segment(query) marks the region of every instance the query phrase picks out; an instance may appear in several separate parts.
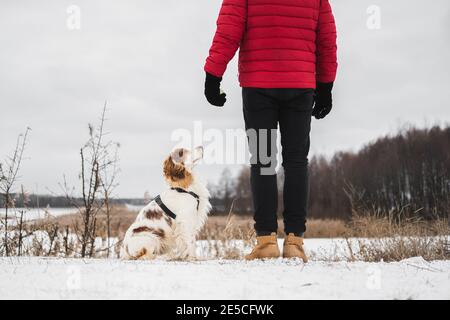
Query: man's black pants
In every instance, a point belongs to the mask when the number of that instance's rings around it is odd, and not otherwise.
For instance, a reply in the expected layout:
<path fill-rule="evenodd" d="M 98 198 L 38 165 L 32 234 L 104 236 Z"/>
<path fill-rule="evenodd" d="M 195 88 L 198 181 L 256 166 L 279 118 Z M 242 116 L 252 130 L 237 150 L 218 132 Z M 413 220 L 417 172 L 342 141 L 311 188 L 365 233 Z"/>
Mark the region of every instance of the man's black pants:
<path fill-rule="evenodd" d="M 286 234 L 291 233 L 301 236 L 306 230 L 306 222 L 309 186 L 308 181 L 308 154 L 310 146 L 310 128 L 314 89 L 277 89 L 243 88 L 243 110 L 248 139 L 251 158 L 251 185 L 253 197 L 255 228 L 258 235 L 266 235 L 277 231 L 277 217 L 278 197 L 276 169 L 276 130 L 279 124 L 281 140 L 284 175 L 283 202 L 284 206 L 283 216 Z"/>

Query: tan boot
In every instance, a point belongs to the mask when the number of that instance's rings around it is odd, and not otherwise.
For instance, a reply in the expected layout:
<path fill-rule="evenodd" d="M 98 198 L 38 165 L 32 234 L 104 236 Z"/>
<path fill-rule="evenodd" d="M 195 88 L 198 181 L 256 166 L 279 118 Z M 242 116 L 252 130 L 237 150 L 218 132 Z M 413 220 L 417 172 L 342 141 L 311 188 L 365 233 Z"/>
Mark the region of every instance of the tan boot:
<path fill-rule="evenodd" d="M 295 236 L 292 232 L 285 238 L 283 249 L 283 258 L 298 258 L 302 259 L 304 263 L 308 263 L 308 259 L 303 248 L 303 239 L 304 238 Z"/>
<path fill-rule="evenodd" d="M 280 252 L 278 246 L 276 233 L 272 233 L 271 235 L 267 236 L 263 236 L 257 237 L 257 243 L 252 252 L 245 257 L 246 260 L 262 259 L 271 258 L 280 258 Z"/>

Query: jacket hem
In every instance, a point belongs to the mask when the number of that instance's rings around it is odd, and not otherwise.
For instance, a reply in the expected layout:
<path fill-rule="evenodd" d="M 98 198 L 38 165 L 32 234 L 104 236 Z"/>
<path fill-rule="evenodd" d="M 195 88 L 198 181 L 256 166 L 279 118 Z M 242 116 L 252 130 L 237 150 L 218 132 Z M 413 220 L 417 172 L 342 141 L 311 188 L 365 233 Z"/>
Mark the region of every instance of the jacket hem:
<path fill-rule="evenodd" d="M 314 82 L 266 82 L 244 81 L 240 81 L 240 86 L 243 88 L 269 88 L 267 89 L 274 88 L 292 88 L 311 89 L 315 89 L 316 87 L 316 83 Z"/>

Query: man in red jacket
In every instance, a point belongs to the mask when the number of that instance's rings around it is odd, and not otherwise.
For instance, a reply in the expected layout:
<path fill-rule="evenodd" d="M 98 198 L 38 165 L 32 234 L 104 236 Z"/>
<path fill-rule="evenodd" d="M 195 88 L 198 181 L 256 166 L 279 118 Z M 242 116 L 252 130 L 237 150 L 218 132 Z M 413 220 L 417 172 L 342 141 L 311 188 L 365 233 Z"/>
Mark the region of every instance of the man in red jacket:
<path fill-rule="evenodd" d="M 205 96 L 212 105 L 223 107 L 227 95 L 221 92 L 220 83 L 227 66 L 239 47 L 239 80 L 242 88 L 244 120 L 248 135 L 251 158 L 251 185 L 253 197 L 255 228 L 257 235 L 257 245 L 245 259 L 275 258 L 280 256 L 276 238 L 278 197 L 276 173 L 274 169 L 276 165 L 276 128 L 280 128 L 284 174 L 283 202 L 284 206 L 283 214 L 286 237 L 283 249 L 283 257 L 290 258 L 297 257 L 306 262 L 307 258 L 303 248 L 303 235 L 306 229 L 308 193 L 308 159 L 311 116 L 321 120 L 332 110 L 332 91 L 337 69 L 336 27 L 329 0 L 224 0 L 217 22 L 217 30 L 204 69 L 206 73 Z M 265 155 L 270 156 L 269 161 L 265 161 Z"/>

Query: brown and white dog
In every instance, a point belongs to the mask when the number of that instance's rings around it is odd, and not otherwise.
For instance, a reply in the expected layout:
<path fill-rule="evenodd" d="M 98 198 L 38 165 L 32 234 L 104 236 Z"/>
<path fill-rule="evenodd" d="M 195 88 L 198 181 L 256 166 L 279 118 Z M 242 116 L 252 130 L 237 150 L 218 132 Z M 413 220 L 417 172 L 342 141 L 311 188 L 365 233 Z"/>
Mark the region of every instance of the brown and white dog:
<path fill-rule="evenodd" d="M 170 187 L 159 195 L 159 199 L 154 199 L 140 211 L 134 223 L 130 226 L 125 235 L 120 256 L 124 259 L 152 259 L 159 255 L 166 255 L 174 259 L 190 259 L 195 258 L 195 243 L 196 237 L 206 221 L 211 206 L 209 200 L 209 193 L 205 185 L 200 182 L 193 170 L 194 166 L 203 158 L 203 147 L 198 147 L 192 150 L 177 148 L 165 159 L 163 169 L 164 177 Z M 167 212 L 176 214 L 176 217 L 170 217 Z"/>

